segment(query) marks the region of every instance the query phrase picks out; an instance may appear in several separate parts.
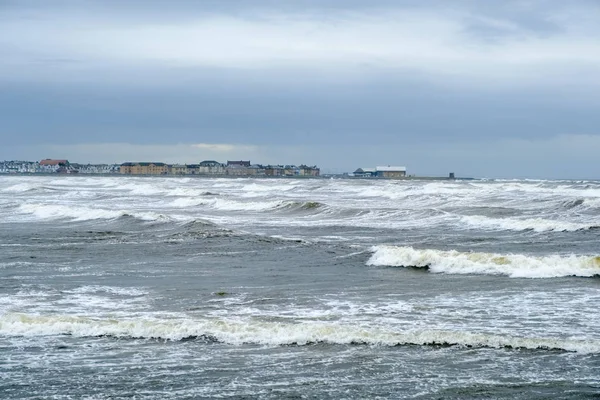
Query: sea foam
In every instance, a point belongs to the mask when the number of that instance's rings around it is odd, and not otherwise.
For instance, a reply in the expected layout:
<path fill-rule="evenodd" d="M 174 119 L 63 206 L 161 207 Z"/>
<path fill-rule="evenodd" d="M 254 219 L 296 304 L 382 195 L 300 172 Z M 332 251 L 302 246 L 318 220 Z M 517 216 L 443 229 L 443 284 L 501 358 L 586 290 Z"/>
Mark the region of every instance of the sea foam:
<path fill-rule="evenodd" d="M 366 265 L 428 268 L 429 272 L 453 274 L 470 274 L 503 275 L 515 278 L 547 278 L 571 276 L 590 277 L 600 275 L 600 256 L 563 256 L 559 255 L 533 256 L 518 254 L 505 254 L 474 252 L 444 251 L 432 249 L 415 249 L 411 247 L 382 245 L 372 247 L 373 253 Z"/>
<path fill-rule="evenodd" d="M 23 214 L 29 214 L 39 219 L 50 220 L 69 219 L 75 221 L 83 221 L 101 219 L 114 219 L 128 216 L 145 221 L 151 221 L 168 220 L 169 218 L 165 215 L 153 212 L 132 212 L 124 210 L 113 210 L 98 208 L 94 208 L 79 206 L 51 204 L 38 204 L 26 203 L 19 206 L 18 211 Z"/>
<path fill-rule="evenodd" d="M 176 319 L 136 318 L 130 319 L 108 318 L 97 318 L 63 315 L 32 315 L 16 313 L 8 313 L 0 316 L 0 335 L 8 337 L 31 337 L 65 335 L 71 335 L 77 337 L 96 337 L 103 336 L 121 338 L 134 338 L 176 340 L 192 338 L 207 338 L 231 345 L 254 344 L 278 346 L 283 345 L 307 345 L 317 343 L 337 344 L 342 345 L 355 344 L 388 346 L 411 345 L 482 347 L 497 348 L 556 350 L 585 353 L 600 353 L 600 341 L 591 339 L 579 339 L 544 337 L 524 337 L 475 332 L 438 330 L 433 329 L 400 331 L 378 327 L 310 321 L 300 323 L 259 321 L 254 319 L 244 320 L 204 319 Z"/>
<path fill-rule="evenodd" d="M 538 218 L 519 219 L 515 218 L 491 218 L 483 216 L 463 216 L 460 221 L 471 226 L 484 229 L 522 231 L 529 230 L 537 232 L 556 231 L 556 232 L 567 231 L 571 232 L 575 231 L 592 229 L 600 226 L 600 221 L 592 221 L 583 223 L 577 222 L 562 221 Z"/>
<path fill-rule="evenodd" d="M 3 192 L 20 193 L 36 190 L 40 188 L 41 186 L 36 184 L 24 183 L 19 183 L 2 189 Z"/>

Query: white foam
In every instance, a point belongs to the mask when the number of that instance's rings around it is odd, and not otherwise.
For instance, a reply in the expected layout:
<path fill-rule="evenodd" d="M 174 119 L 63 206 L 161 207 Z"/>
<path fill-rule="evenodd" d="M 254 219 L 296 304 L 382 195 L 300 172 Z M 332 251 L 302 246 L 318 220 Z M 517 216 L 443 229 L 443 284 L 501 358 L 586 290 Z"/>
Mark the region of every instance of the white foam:
<path fill-rule="evenodd" d="M 189 197 L 181 197 L 183 198 L 178 198 L 172 201 L 171 206 L 181 208 L 197 207 L 196 206 L 211 204 L 212 203 L 210 200 L 206 200 L 201 198 Z"/>
<path fill-rule="evenodd" d="M 64 291 L 67 293 L 89 294 L 98 293 L 107 293 L 124 296 L 142 296 L 148 294 L 148 292 L 144 290 L 138 288 L 132 287 L 116 287 L 108 286 L 90 285 L 86 285 L 70 290 Z"/>
<path fill-rule="evenodd" d="M 214 209 L 229 211 L 264 211 L 278 208 L 287 206 L 291 202 L 287 202 L 282 200 L 260 201 L 242 202 L 238 201 L 216 198 L 211 200 L 212 204 L 211 205 Z"/>
<path fill-rule="evenodd" d="M 145 318 L 126 319 L 110 318 L 94 318 L 64 315 L 32 315 L 17 313 L 8 313 L 0 316 L 0 335 L 10 337 L 21 336 L 30 337 L 63 335 L 67 334 L 79 337 L 102 336 L 169 339 L 178 340 L 189 337 L 209 336 L 227 344 L 238 345 L 249 343 L 267 345 L 284 345 L 293 344 L 302 345 L 321 342 L 332 344 L 363 344 L 389 346 L 402 345 L 454 345 L 474 347 L 545 349 L 555 349 L 585 353 L 600 353 L 600 341 L 589 339 L 565 339 L 549 337 L 521 337 L 459 331 L 437 330 L 414 330 L 400 331 L 360 325 L 309 321 L 300 323 L 284 322 L 271 322 L 254 320 L 198 319 L 167 319 Z"/>
<path fill-rule="evenodd" d="M 505 254 L 470 252 L 446 251 L 427 249 L 421 250 L 410 247 L 392 246 L 376 246 L 372 248 L 373 254 L 366 265 L 414 267 L 428 267 L 430 271 L 435 273 L 462 274 L 504 275 L 516 278 L 546 278 L 572 276 L 589 277 L 600 275 L 600 256 L 562 256 L 558 255 L 542 256 L 530 256 L 519 254 Z"/>
<path fill-rule="evenodd" d="M 591 208 L 600 208 L 600 198 L 595 198 L 591 199 L 584 199 L 584 200 L 583 204 L 588 207 Z"/>
<path fill-rule="evenodd" d="M 169 218 L 163 214 L 152 212 L 132 212 L 124 210 L 115 210 L 68 205 L 46 204 L 38 204 L 27 203 L 20 205 L 18 209 L 20 213 L 32 215 L 39 219 L 51 220 L 68 219 L 75 221 L 83 221 L 99 219 L 113 219 L 129 215 L 139 219 L 147 221 L 168 220 Z"/>
<path fill-rule="evenodd" d="M 132 193 L 130 194 L 145 196 L 160 194 L 164 193 L 164 189 L 159 188 L 158 185 L 152 185 L 143 183 L 139 183 L 135 182 L 137 183 L 132 183 L 123 185 L 119 188 L 128 190 Z"/>
<path fill-rule="evenodd" d="M 284 207 L 288 204 L 285 201 L 279 200 L 264 201 L 244 202 L 240 202 L 232 201 L 221 199 L 217 199 L 213 207 L 220 210 L 230 210 L 253 211 L 264 211 Z"/>
<path fill-rule="evenodd" d="M 269 234 L 284 234 L 292 227 L 358 227 L 409 230 L 414 229 L 435 229 L 441 232 L 461 230 L 560 232 L 584 230 L 600 226 L 598 184 L 546 181 L 470 182 L 366 180 L 301 180 L 241 178 L 147 178 L 123 176 L 98 178 L 64 177 L 51 178 L 45 177 L 22 177 L 0 178 L 0 220 L 14 222 L 61 219 L 79 221 L 112 219 L 127 215 L 146 221 L 189 220 L 201 217 L 231 228 L 252 232 L 263 231 L 266 225 L 274 229 Z M 339 241 L 343 240 L 330 232 L 322 231 L 321 240 Z M 324 205 L 301 215 L 286 210 L 309 209 L 311 203 Z M 508 210 L 507 215 L 493 214 L 495 209 Z M 219 196 L 205 195 L 214 192 Z"/>
<path fill-rule="evenodd" d="M 16 193 L 21 193 L 37 189 L 40 186 L 36 185 L 27 183 L 20 183 L 8 187 L 1 190 L 5 192 Z"/>
<path fill-rule="evenodd" d="M 228 211 L 264 211 L 284 207 L 287 203 L 282 200 L 260 201 L 240 201 L 216 198 L 183 197 L 174 200 L 170 203 L 173 207 L 184 208 L 200 206 L 207 206 L 217 210 Z"/>
<path fill-rule="evenodd" d="M 491 218 L 483 216 L 465 216 L 461 218 L 461 222 L 465 223 L 478 228 L 497 230 L 512 230 L 517 231 L 532 230 L 537 232 L 554 231 L 573 231 L 584 230 L 600 226 L 600 221 L 591 221 L 586 223 L 582 223 L 535 218 L 518 219 L 516 218 Z"/>
<path fill-rule="evenodd" d="M 241 188 L 242 192 L 249 197 L 258 196 L 270 193 L 271 192 L 278 193 L 290 191 L 296 189 L 298 184 L 296 181 L 289 181 L 281 180 L 279 181 L 271 181 L 263 183 L 256 182 L 246 185 Z"/>
<path fill-rule="evenodd" d="M 20 213 L 24 213 L 31 214 L 41 219 L 57 219 L 66 218 L 78 220 L 103 219 L 107 219 L 118 218 L 124 214 L 120 211 L 100 209 L 91 209 L 86 207 L 46 204 L 22 204 L 19 208 Z"/>
<path fill-rule="evenodd" d="M 207 191 L 196 188 L 182 187 L 178 187 L 168 191 L 166 194 L 168 196 L 182 196 L 193 197 L 202 196 L 207 194 Z"/>

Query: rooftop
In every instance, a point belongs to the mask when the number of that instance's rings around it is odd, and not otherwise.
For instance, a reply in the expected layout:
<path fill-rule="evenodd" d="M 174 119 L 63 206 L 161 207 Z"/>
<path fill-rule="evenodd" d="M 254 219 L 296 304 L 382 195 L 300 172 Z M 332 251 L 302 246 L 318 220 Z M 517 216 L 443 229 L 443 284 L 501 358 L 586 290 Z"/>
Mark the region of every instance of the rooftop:
<path fill-rule="evenodd" d="M 377 166 L 376 169 L 376 171 L 387 172 L 406 172 L 406 167 L 404 166 Z"/>

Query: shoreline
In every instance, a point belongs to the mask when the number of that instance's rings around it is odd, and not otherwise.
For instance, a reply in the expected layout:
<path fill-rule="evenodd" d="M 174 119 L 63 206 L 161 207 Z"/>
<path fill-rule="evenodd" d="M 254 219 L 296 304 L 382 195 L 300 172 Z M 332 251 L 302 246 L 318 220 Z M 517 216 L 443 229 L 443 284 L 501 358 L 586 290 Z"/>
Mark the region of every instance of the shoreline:
<path fill-rule="evenodd" d="M 417 181 L 421 180 L 432 181 L 449 181 L 476 180 L 479 178 L 465 177 L 452 177 L 422 176 L 411 176 L 390 178 L 378 177 L 357 177 L 340 174 L 326 174 L 318 176 L 279 176 L 257 175 L 224 175 L 198 174 L 184 175 L 162 174 L 157 175 L 153 174 L 90 174 L 68 173 L 28 173 L 0 173 L 0 177 L 11 176 L 36 176 L 59 177 L 122 177 L 175 178 L 223 178 L 234 179 L 245 178 L 268 179 L 346 179 L 351 180 L 382 181 Z"/>

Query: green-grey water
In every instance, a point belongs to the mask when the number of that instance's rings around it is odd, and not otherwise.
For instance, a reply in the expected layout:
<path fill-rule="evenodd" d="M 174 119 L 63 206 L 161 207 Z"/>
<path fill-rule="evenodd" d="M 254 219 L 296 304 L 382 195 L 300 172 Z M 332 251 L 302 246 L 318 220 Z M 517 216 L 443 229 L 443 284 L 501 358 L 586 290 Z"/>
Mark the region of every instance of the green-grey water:
<path fill-rule="evenodd" d="M 600 183 L 584 181 L 403 181 L 332 179 L 248 179 L 22 176 L 0 176 L 0 398 L 334 398 L 493 399 L 597 398 L 600 394 L 600 247 Z"/>

